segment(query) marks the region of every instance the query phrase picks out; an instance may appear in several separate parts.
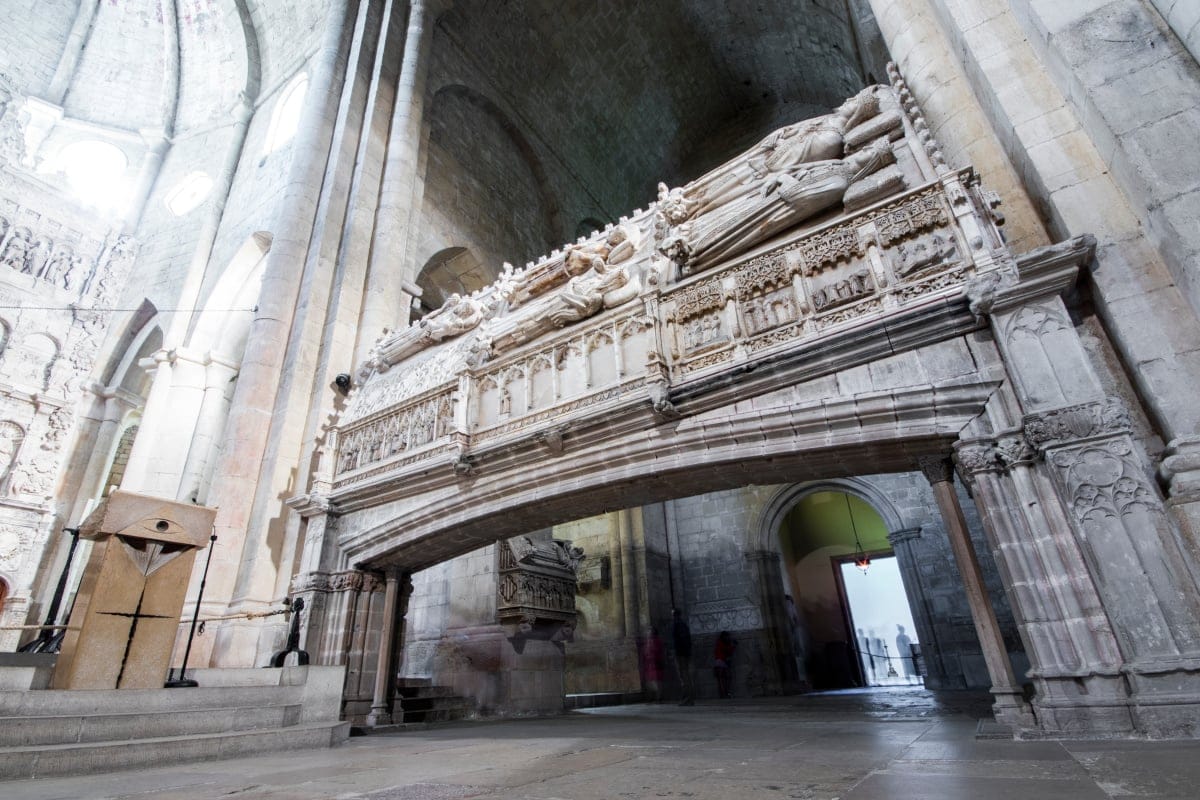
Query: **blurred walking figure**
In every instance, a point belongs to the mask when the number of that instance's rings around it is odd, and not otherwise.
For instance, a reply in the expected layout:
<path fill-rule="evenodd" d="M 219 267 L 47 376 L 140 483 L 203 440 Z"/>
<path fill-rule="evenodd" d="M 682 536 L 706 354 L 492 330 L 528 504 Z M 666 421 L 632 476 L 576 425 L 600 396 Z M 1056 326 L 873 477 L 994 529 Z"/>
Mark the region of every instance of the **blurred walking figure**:
<path fill-rule="evenodd" d="M 649 634 L 644 643 L 641 655 L 642 659 L 642 673 L 648 699 L 657 702 L 661 700 L 664 656 L 663 643 L 656 627 L 651 627 Z"/>
<path fill-rule="evenodd" d="M 718 689 L 718 697 L 723 698 L 731 698 L 732 680 L 732 660 L 737 645 L 728 631 L 722 631 L 717 638 L 714 650 L 714 673 L 716 677 Z"/>
<path fill-rule="evenodd" d="M 673 609 L 672 635 L 676 664 L 682 692 L 682 697 L 679 705 L 694 706 L 694 687 L 691 668 L 692 644 L 690 629 L 684 620 L 679 609 Z"/>

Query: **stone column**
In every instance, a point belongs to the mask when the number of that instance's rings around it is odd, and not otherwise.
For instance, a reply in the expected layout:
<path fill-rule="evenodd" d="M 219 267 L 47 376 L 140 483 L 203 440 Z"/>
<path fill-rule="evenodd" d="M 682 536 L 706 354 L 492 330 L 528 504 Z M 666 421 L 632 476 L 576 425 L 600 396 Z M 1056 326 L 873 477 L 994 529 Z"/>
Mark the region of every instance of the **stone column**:
<path fill-rule="evenodd" d="M 634 539 L 639 538 L 640 530 L 635 531 L 635 510 L 637 513 L 636 518 L 639 523 L 641 518 L 640 509 L 623 509 L 617 513 L 617 522 L 621 569 L 621 579 L 620 588 L 623 597 L 622 606 L 624 617 L 623 625 L 626 635 L 636 637 L 641 635 L 641 619 L 639 597 L 639 568 L 636 550 L 637 543 Z"/>
<path fill-rule="evenodd" d="M 126 490 L 172 499 L 177 499 L 189 447 L 205 395 L 207 358 L 180 350 L 159 350 L 153 357 L 154 375 L 142 420 L 121 487 Z M 163 448 L 162 442 L 173 442 L 178 446 Z"/>
<path fill-rule="evenodd" d="M 774 674 L 768 677 L 767 691 L 780 691 L 787 694 L 799 691 L 799 671 L 797 666 L 791 621 L 787 617 L 779 553 L 771 550 L 747 552 L 745 558 L 751 568 L 754 581 L 757 587 L 766 643 L 771 656 L 768 666 L 773 668 Z"/>
<path fill-rule="evenodd" d="M 925 685 L 929 688 L 957 688 L 949 686 L 941 651 L 935 629 L 931 622 L 928 599 L 925 592 L 925 586 L 918 568 L 919 558 L 914 551 L 914 542 L 920 539 L 922 530 L 919 526 L 895 531 L 888 534 L 888 540 L 892 547 L 897 560 L 917 631 L 917 637 L 922 646 L 922 653 L 926 666 Z"/>
<path fill-rule="evenodd" d="M 621 516 L 623 512 L 619 511 L 608 514 L 609 532 L 608 541 L 611 577 L 611 589 L 613 593 L 613 603 L 615 610 L 614 621 L 616 638 L 623 640 L 628 635 L 627 618 L 625 604 L 626 598 L 624 572 L 624 557 L 621 532 Z"/>
<path fill-rule="evenodd" d="M 290 179 L 280 200 L 272 247 L 266 259 L 259 302 L 251 325 L 208 501 L 219 509 L 216 524 L 220 540 L 209 581 L 212 598 L 226 602 L 231 613 L 264 610 L 276 587 L 276 570 L 269 536 L 281 489 L 273 480 L 282 467 L 271 445 L 283 434 L 274 423 L 280 415 L 275 402 L 290 383 L 284 364 L 297 310 L 304 305 L 297 302 L 308 265 L 307 257 L 322 186 L 331 182 L 326 174 L 334 132 L 330 120 L 338 115 L 346 56 L 356 17 L 347 0 L 333 0 L 325 16 L 325 36 L 311 61 L 310 82 L 302 121 L 294 141 Z M 260 628 L 235 622 L 220 625 L 215 633 L 214 666 L 245 666 L 255 662 L 261 642 Z"/>
<path fill-rule="evenodd" d="M 1015 678 L 995 613 L 991 604 L 962 510 L 953 487 L 953 462 L 946 456 L 926 456 L 919 459 L 920 468 L 931 485 L 946 527 L 947 533 L 963 583 L 968 603 L 992 682 L 991 692 L 994 698 L 993 711 L 997 721 L 1016 729 L 1032 727 L 1034 718 Z"/>
<path fill-rule="evenodd" d="M 68 90 L 75 75 L 84 47 L 89 39 L 93 21 L 99 4 L 99 0 L 80 0 L 67 41 L 63 48 L 53 77 L 47 90 L 46 99 L 53 103 L 60 105 L 64 102 Z"/>
<path fill-rule="evenodd" d="M 205 364 L 205 383 L 194 432 L 181 478 L 177 499 L 203 503 L 207 492 L 207 479 L 227 414 L 232 394 L 233 381 L 237 374 L 237 367 L 233 363 L 210 357 Z"/>
<path fill-rule="evenodd" d="M 415 196 L 427 74 L 434 28 L 433 19 L 439 8 L 438 0 L 410 0 L 408 28 L 396 94 L 371 251 L 371 256 L 360 324 L 360 337 L 355 362 L 364 361 L 368 349 L 385 328 L 404 327 L 408 322 L 412 298 L 402 290 L 402 279 L 416 277 L 407 275 L 405 259 L 410 227 L 417 200 Z"/>
<path fill-rule="evenodd" d="M 1059 295 L 1074 285 L 1080 265 L 1090 262 L 1096 243 L 1088 236 L 1022 256 L 1013 275 L 995 277 L 990 291 L 969 290 L 974 308 L 986 312 L 1011 381 L 1011 390 L 1023 416 L 1019 431 L 1005 432 L 1027 456 L 998 451 L 1000 461 L 1012 460 L 1012 478 L 1024 501 L 1015 507 L 1027 518 L 1040 512 L 1049 515 L 1049 528 L 1072 532 L 1079 563 L 1066 563 L 1065 572 L 1083 587 L 1083 597 L 1094 591 L 1119 645 L 1120 674 L 1129 688 L 1134 727 L 1153 736 L 1193 734 L 1200 716 L 1200 596 L 1192 554 L 1153 482 L 1147 456 L 1132 436 L 1132 419 L 1121 400 L 1108 395 Z M 1036 464 L 1031 475 L 1020 464 L 1023 460 Z M 1095 698 L 1080 698 L 1078 703 L 1095 703 Z"/>
<path fill-rule="evenodd" d="M 143 129 L 139 132 L 146 146 L 146 151 L 143 157 L 123 231 L 127 235 L 134 235 L 141 219 L 155 183 L 161 170 L 162 164 L 170 147 L 170 142 L 165 131 L 157 129 Z M 179 314 L 177 316 L 187 318 L 187 315 Z"/>
<path fill-rule="evenodd" d="M 400 574 L 393 570 L 389 570 L 386 575 L 385 592 L 382 624 L 380 632 L 372 705 L 366 723 L 370 727 L 392 724 L 392 701 L 391 694 L 393 683 L 392 666 L 394 662 L 394 642 L 397 625 L 396 614 L 399 598 Z"/>

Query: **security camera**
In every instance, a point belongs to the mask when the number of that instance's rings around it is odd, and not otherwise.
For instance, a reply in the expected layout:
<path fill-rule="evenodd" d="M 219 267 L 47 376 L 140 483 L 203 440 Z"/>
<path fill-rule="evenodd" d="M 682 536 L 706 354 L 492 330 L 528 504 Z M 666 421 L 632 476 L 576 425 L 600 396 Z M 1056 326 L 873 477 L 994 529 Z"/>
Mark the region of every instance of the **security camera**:
<path fill-rule="evenodd" d="M 343 396 L 347 395 L 351 389 L 352 383 L 351 375 L 347 373 L 340 373 L 335 378 L 334 382 L 336 390 Z"/>

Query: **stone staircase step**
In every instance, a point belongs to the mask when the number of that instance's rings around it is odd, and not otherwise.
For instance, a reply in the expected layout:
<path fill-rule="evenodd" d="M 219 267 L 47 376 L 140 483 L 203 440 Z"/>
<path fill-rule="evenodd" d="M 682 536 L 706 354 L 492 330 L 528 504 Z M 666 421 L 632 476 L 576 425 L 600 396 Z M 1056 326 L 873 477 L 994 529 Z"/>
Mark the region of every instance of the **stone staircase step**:
<path fill-rule="evenodd" d="M 141 713 L 177 712 L 181 710 L 262 705 L 283 705 L 300 701 L 304 686 L 287 686 L 203 687 L 166 690 L 160 689 L 4 691 L 0 691 L 0 717 L 47 716 L 89 714 L 120 714 L 136 708 Z"/>
<path fill-rule="evenodd" d="M 278 705 L 206 708 L 152 712 L 112 713 L 0 717 L 0 747 L 18 747 L 127 740 L 289 727 L 297 724 L 301 717 L 301 705 Z"/>
<path fill-rule="evenodd" d="M 265 730 L 231 731 L 128 740 L 19 747 L 0 747 L 0 781 L 107 772 L 171 764 L 232 758 L 258 753 L 313 748 L 326 748 L 342 743 L 349 734 L 349 722 L 326 721 Z"/>

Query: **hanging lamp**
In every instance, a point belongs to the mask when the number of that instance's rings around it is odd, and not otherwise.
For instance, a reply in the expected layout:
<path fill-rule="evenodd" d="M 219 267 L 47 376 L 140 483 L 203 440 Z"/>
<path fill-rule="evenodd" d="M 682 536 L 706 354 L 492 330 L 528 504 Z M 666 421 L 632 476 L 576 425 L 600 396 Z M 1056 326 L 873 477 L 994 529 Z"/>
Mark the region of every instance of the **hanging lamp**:
<path fill-rule="evenodd" d="M 870 563 L 870 559 L 863 549 L 860 542 L 850 503 L 850 498 L 848 493 L 843 493 L 846 501 L 848 515 L 851 523 L 855 541 L 854 565 L 865 575 L 869 569 Z"/>

